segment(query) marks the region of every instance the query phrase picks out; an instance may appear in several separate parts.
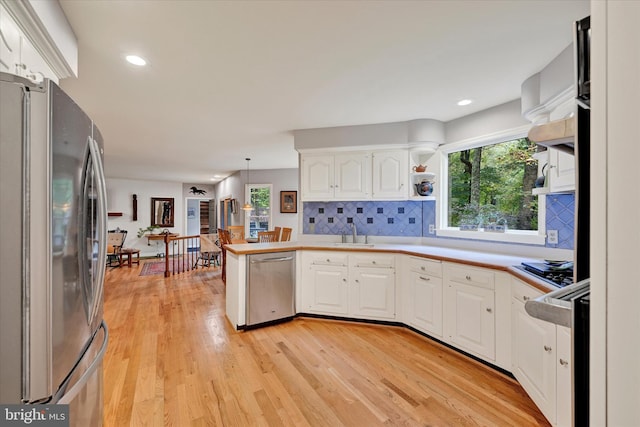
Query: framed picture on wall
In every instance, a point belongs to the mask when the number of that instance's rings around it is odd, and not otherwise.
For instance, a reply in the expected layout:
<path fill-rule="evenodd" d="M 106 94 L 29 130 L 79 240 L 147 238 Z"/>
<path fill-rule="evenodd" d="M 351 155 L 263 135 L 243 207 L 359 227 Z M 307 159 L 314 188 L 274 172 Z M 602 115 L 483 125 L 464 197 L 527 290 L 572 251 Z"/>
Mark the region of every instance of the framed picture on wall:
<path fill-rule="evenodd" d="M 297 213 L 297 191 L 280 191 L 280 213 Z"/>

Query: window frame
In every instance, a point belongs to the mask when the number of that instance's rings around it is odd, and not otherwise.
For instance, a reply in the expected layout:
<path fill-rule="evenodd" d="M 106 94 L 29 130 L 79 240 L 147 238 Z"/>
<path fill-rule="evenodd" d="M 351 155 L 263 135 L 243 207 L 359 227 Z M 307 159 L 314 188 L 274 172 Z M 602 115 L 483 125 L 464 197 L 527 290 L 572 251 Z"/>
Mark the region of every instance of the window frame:
<path fill-rule="evenodd" d="M 501 143 L 520 138 L 526 137 L 532 125 L 526 125 L 519 127 L 468 139 L 440 146 L 439 152 L 440 176 L 440 190 L 436 224 L 437 222 L 436 236 L 441 237 L 503 242 L 519 244 L 544 245 L 546 238 L 546 197 L 538 194 L 538 231 L 522 230 L 507 230 L 503 233 L 499 233 L 480 231 L 462 231 L 457 227 L 449 227 L 448 222 L 448 200 L 449 196 L 448 155 L 453 152 Z"/>
<path fill-rule="evenodd" d="M 245 184 L 245 203 L 251 203 L 251 189 L 269 188 L 269 210 L 268 221 L 269 227 L 273 227 L 273 184 Z M 245 236 L 250 236 L 250 220 L 253 209 L 250 211 L 245 211 Z"/>

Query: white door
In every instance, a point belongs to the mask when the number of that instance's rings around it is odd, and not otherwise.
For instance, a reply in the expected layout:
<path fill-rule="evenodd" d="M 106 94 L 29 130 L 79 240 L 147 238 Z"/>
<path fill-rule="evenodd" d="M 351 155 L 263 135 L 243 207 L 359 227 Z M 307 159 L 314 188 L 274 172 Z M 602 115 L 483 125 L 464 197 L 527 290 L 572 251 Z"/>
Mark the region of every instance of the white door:
<path fill-rule="evenodd" d="M 408 155 L 407 151 L 402 151 L 377 152 L 373 154 L 373 198 L 380 199 L 406 199 L 408 196 L 407 182 L 408 176 Z"/>
<path fill-rule="evenodd" d="M 301 161 L 302 165 L 301 170 L 301 200 L 316 200 L 323 201 L 332 199 L 334 196 L 334 159 L 333 155 L 303 155 Z"/>
<path fill-rule="evenodd" d="M 371 317 L 387 319 L 391 319 L 395 318 L 395 275 L 393 269 L 381 268 L 357 268 L 352 271 L 352 279 L 350 298 L 350 311 L 352 315 L 370 318 Z"/>
<path fill-rule="evenodd" d="M 317 313 L 335 314 L 346 315 L 348 312 L 348 292 L 347 267 L 333 266 L 328 265 L 326 266 L 311 266 L 311 287 L 306 289 L 311 293 L 307 297 L 309 311 Z"/>
<path fill-rule="evenodd" d="M 550 192 L 567 191 L 575 190 L 575 158 L 574 156 L 555 149 L 549 149 L 549 167 L 548 169 L 549 179 Z"/>
<path fill-rule="evenodd" d="M 353 200 L 370 198 L 370 155 L 366 153 L 359 153 L 357 154 L 344 154 L 335 156 L 335 178 L 334 193 L 336 199 L 343 199 Z"/>
<path fill-rule="evenodd" d="M 531 317 L 526 312 L 523 303 L 513 299 L 512 314 L 512 354 L 513 374 L 549 421 L 554 423 L 556 416 L 556 372 L 555 367 L 557 350 L 555 346 L 556 342 L 556 328 L 554 324 Z"/>
<path fill-rule="evenodd" d="M 443 303 L 442 296 L 442 279 L 435 277 L 415 272 L 410 272 L 410 293 L 409 320 L 412 325 L 423 331 L 433 335 L 442 336 L 442 307 Z"/>
<path fill-rule="evenodd" d="M 494 305 L 494 290 L 459 284 L 451 284 L 447 287 L 446 304 L 446 322 L 449 339 L 463 350 L 465 349 L 485 357 L 491 360 L 495 360 L 495 326 Z"/>

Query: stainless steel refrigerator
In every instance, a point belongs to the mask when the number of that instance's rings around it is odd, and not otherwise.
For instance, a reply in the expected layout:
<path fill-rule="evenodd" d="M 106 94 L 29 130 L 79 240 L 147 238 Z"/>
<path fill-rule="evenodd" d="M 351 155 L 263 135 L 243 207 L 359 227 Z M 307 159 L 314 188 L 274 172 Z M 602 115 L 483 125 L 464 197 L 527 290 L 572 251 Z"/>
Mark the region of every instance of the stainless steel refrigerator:
<path fill-rule="evenodd" d="M 40 84 L 12 75 L 0 72 L 0 404 L 69 404 L 70 426 L 102 426 L 102 361 L 108 342 L 107 328 L 103 320 L 103 288 L 106 254 L 106 192 L 102 165 L 103 143 L 99 130 L 81 108 L 53 82 L 46 80 Z"/>

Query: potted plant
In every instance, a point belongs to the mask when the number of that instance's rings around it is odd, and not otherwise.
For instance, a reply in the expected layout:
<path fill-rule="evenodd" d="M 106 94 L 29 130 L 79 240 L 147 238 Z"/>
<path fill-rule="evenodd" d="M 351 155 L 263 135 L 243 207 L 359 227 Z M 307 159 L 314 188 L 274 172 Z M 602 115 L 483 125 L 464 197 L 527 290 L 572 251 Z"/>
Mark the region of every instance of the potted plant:
<path fill-rule="evenodd" d="M 143 237 L 146 233 L 152 234 L 161 227 L 157 226 L 158 225 L 152 225 L 145 228 L 139 228 L 137 235 L 138 239 L 139 238 Z"/>
<path fill-rule="evenodd" d="M 466 204 L 456 208 L 455 211 L 458 216 L 458 223 L 460 231 L 478 231 L 479 226 L 482 222 L 482 218 L 480 214 L 480 210 L 478 205 L 474 204 Z"/>

